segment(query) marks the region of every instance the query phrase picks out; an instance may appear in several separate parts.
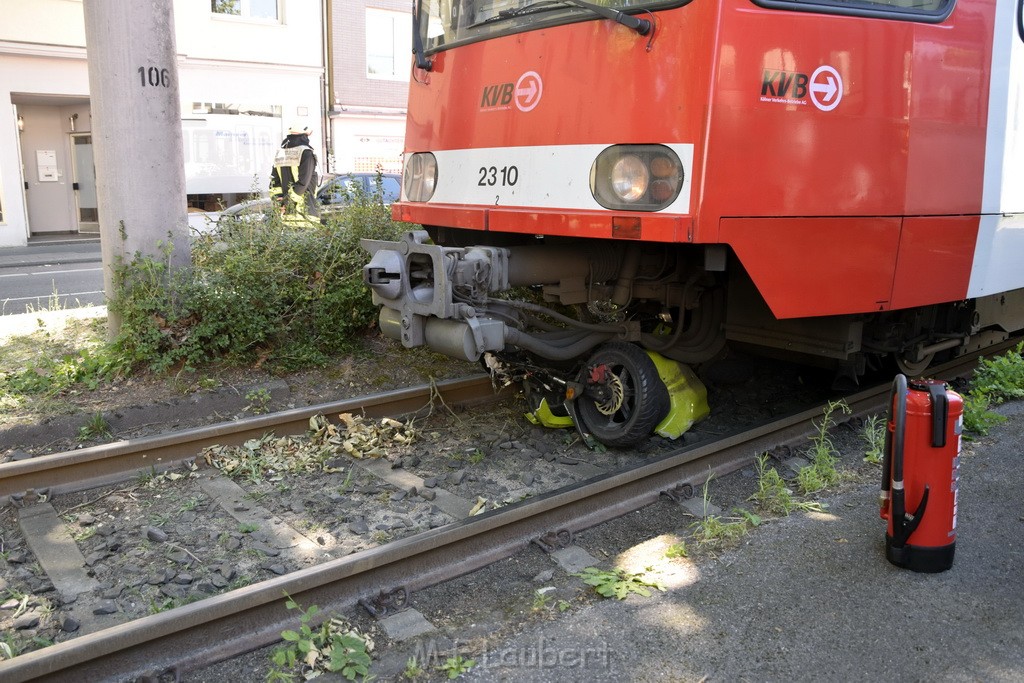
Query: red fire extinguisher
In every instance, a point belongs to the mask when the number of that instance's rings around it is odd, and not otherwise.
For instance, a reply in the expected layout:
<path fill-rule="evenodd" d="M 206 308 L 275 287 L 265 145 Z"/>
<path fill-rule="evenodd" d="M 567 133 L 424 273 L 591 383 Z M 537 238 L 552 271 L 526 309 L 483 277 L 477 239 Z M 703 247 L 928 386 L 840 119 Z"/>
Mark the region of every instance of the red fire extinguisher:
<path fill-rule="evenodd" d="M 920 572 L 942 572 L 952 567 L 955 546 L 958 493 L 959 461 L 963 420 L 963 399 L 940 380 L 916 380 L 909 382 L 902 373 L 895 378 L 890 396 L 890 411 L 884 451 L 881 505 L 881 518 L 888 520 L 886 539 L 886 557 L 894 565 Z"/>

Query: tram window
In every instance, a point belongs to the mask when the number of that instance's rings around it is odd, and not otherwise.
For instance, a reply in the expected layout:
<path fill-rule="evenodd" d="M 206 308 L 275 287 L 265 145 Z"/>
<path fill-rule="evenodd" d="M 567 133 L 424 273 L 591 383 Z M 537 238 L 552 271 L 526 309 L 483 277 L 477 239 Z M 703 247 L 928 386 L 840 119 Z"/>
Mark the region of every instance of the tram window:
<path fill-rule="evenodd" d="M 752 0 L 755 4 L 769 8 L 891 19 L 897 19 L 935 23 L 943 21 L 952 11 L 956 0 Z"/>
<path fill-rule="evenodd" d="M 1018 4 L 1017 13 L 1017 24 L 1018 34 L 1022 41 L 1024 41 L 1024 0 L 1019 0 Z"/>

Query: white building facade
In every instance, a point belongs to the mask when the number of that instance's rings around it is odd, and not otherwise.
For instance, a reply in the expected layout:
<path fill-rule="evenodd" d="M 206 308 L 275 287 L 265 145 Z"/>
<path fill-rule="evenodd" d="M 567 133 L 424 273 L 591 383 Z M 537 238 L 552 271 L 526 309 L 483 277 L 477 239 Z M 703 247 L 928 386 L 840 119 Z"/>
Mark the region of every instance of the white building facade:
<path fill-rule="evenodd" d="M 324 159 L 324 4 L 315 0 L 173 0 L 187 191 L 190 211 L 214 211 L 267 187 L 273 155 L 288 127 L 297 121 L 313 129 L 310 139 Z M 0 0 L 0 129 L 0 247 L 25 245 L 31 236 L 99 232 L 92 154 L 88 75 L 82 0 Z"/>

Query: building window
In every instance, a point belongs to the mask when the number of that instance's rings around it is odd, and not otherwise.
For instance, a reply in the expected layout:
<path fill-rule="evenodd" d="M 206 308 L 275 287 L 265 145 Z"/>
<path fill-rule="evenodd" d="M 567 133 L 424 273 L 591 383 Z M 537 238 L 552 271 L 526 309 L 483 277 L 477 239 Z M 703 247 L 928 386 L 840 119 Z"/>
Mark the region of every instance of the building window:
<path fill-rule="evenodd" d="M 279 15 L 278 0 L 211 0 L 211 10 L 214 14 L 236 16 L 252 19 L 269 20 L 278 21 Z"/>
<path fill-rule="evenodd" d="M 411 14 L 367 8 L 366 15 L 367 59 L 367 74 L 369 78 L 407 81 L 409 77 L 411 58 Z"/>
<path fill-rule="evenodd" d="M 250 103 L 246 104 L 232 103 L 192 102 L 191 114 L 217 114 L 259 116 L 282 118 L 282 106 Z"/>

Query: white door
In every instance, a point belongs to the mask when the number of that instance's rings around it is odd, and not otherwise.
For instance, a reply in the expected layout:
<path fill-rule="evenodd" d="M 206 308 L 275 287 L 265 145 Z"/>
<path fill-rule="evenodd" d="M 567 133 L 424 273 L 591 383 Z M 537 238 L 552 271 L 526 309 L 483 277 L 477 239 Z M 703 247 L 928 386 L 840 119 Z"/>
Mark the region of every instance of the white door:
<path fill-rule="evenodd" d="M 79 232 L 86 233 L 99 233 L 97 192 L 93 150 L 90 133 L 72 133 L 73 178 L 73 188 L 76 200 L 78 227 Z"/>

